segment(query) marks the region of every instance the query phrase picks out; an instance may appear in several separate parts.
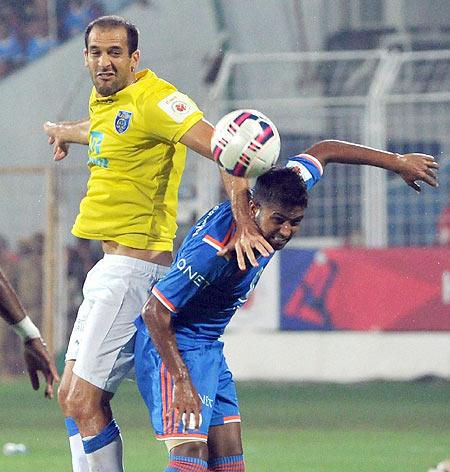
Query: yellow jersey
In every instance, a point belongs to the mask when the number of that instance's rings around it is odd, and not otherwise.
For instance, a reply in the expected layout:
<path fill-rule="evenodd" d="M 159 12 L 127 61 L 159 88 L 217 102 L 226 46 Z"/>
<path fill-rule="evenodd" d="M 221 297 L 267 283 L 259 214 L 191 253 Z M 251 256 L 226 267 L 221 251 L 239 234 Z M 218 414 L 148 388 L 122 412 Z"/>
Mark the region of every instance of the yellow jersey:
<path fill-rule="evenodd" d="M 177 227 L 176 220 L 179 187 L 186 157 L 186 147 L 178 141 L 195 123 L 202 119 L 203 114 L 191 99 L 178 91 L 174 86 L 159 78 L 150 69 L 136 73 L 136 81 L 113 95 L 106 97 L 98 97 L 94 87 L 89 100 L 90 124 L 88 163 L 90 170 L 86 196 L 81 201 L 80 210 L 71 232 L 77 237 L 100 240 L 111 240 L 132 248 L 171 251 Z"/>

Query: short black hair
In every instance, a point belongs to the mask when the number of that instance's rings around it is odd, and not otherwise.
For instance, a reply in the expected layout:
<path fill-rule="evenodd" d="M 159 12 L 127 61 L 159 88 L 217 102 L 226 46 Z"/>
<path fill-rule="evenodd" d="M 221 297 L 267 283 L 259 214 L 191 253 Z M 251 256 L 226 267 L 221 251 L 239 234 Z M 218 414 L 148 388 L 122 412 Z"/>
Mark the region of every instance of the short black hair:
<path fill-rule="evenodd" d="M 85 31 L 85 46 L 87 50 L 88 44 L 89 35 L 92 29 L 96 26 L 100 28 L 106 28 L 104 29 L 122 27 L 126 29 L 127 34 L 127 38 L 128 50 L 130 57 L 138 48 L 138 40 L 139 32 L 136 26 L 127 20 L 119 16 L 113 15 L 99 17 L 91 22 L 90 22 Z"/>
<path fill-rule="evenodd" d="M 297 206 L 307 208 L 308 198 L 306 184 L 301 176 L 291 168 L 273 168 L 264 174 L 258 177 L 254 188 L 252 192 L 252 198 L 256 204 L 275 204 L 288 207 Z"/>

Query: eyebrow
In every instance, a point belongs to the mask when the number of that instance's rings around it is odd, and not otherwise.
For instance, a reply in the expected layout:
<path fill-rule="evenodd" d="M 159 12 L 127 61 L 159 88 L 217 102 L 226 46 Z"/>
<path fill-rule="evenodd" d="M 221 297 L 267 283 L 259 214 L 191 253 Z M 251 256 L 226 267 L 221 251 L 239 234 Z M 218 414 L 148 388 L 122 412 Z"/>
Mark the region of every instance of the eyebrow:
<path fill-rule="evenodd" d="M 114 45 L 107 48 L 108 51 L 114 50 L 118 50 L 122 51 L 124 49 L 122 46 L 118 45 Z M 92 44 L 94 45 L 89 45 L 88 50 L 92 50 L 101 49 L 101 47 L 100 45 Z"/>
<path fill-rule="evenodd" d="M 304 216 L 304 214 L 291 218 L 288 216 L 284 214 L 278 212 L 274 212 L 271 216 L 271 217 L 280 218 L 291 221 L 295 221 L 303 218 Z"/>

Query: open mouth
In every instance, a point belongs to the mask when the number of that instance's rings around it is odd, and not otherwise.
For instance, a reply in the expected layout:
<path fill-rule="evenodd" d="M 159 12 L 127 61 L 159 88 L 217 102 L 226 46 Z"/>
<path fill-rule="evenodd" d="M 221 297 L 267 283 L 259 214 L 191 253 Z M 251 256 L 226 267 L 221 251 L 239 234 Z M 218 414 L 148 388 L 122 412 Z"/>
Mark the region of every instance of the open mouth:
<path fill-rule="evenodd" d="M 103 80 L 109 80 L 115 77 L 115 73 L 113 72 L 101 72 L 97 73 L 97 78 Z"/>

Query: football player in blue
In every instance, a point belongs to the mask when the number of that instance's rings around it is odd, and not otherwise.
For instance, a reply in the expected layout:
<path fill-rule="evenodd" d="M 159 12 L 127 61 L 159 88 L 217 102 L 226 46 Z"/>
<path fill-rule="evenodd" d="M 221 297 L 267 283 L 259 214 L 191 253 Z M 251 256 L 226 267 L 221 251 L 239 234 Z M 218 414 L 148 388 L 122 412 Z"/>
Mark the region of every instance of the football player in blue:
<path fill-rule="evenodd" d="M 223 354 L 223 344 L 219 339 L 235 312 L 247 299 L 273 255 L 257 257 L 258 265 L 243 271 L 239 269 L 236 255 L 223 250 L 234 234 L 235 226 L 229 202 L 224 202 L 205 214 L 187 235 L 170 270 L 164 278 L 157 282 L 136 323 L 135 364 L 138 386 L 148 408 L 157 439 L 164 440 L 170 454 L 166 472 L 232 472 L 245 470 L 241 437 L 239 408 L 234 381 Z M 399 155 L 338 141 L 322 141 L 312 146 L 306 153 L 290 158 L 285 168 L 273 169 L 258 178 L 250 199 L 250 216 L 256 223 L 262 234 L 275 250 L 281 250 L 298 230 L 307 206 L 307 193 L 321 178 L 325 165 L 331 162 L 375 165 L 397 172 L 413 189 L 420 190 L 419 179 L 432 186 L 437 186 L 435 171 L 438 165 L 431 156 L 420 154 Z"/>

